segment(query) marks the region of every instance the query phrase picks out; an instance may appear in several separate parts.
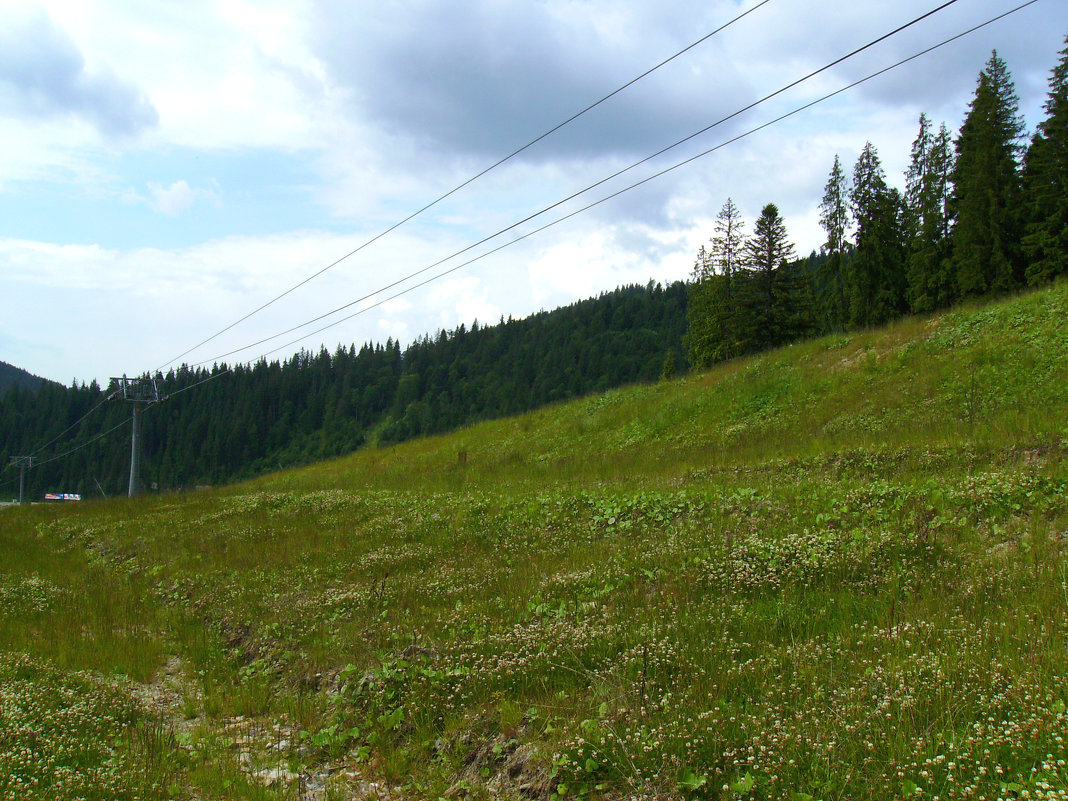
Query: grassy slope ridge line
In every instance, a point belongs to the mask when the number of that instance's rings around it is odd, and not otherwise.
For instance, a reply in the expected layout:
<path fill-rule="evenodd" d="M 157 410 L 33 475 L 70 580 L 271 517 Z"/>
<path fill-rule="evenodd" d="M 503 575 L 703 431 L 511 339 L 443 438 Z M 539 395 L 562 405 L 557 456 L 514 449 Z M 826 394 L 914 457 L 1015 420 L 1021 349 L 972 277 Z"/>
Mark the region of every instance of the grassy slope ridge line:
<path fill-rule="evenodd" d="M 34 681 L 58 698 L 87 681 L 141 698 L 164 668 L 178 680 L 170 706 L 125 713 L 121 738 L 90 724 L 79 741 L 85 770 L 105 770 L 111 797 L 704 798 L 1068 798 L 1068 470 L 1068 282 L 1046 290 L 871 331 L 809 341 L 677 381 L 619 390 L 430 439 L 374 450 L 213 492 L 2 512 L 0 554 L 0 764 L 17 766 L 18 787 L 0 771 L 0 798 L 72 798 L 49 767 L 25 758 L 29 734 L 5 734 Z M 62 751 L 33 740 L 42 755 Z"/>
<path fill-rule="evenodd" d="M 1020 445 L 1030 439 L 1048 441 L 1065 433 L 1066 288 L 1062 283 L 1049 290 L 982 307 L 970 307 L 932 318 L 906 318 L 884 329 L 809 340 L 771 353 L 728 362 L 711 371 L 666 384 L 628 388 L 396 448 L 364 451 L 337 461 L 248 485 L 286 489 L 407 487 L 417 475 L 420 487 L 454 488 L 457 474 L 482 485 L 499 483 L 510 486 L 560 481 L 666 482 L 685 476 L 687 468 L 750 467 L 780 459 L 832 458 L 854 449 L 887 452 L 897 449 L 992 448 Z"/>

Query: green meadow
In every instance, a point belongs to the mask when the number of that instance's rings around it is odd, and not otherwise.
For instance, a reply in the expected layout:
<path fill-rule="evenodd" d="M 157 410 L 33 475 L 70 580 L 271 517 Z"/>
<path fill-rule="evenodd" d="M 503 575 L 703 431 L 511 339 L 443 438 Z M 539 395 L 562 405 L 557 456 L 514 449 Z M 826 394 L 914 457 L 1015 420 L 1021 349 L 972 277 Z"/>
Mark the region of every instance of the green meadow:
<path fill-rule="evenodd" d="M 813 340 L 660 384 L 631 387 L 395 447 L 369 448 L 334 461 L 205 492 L 0 510 L 0 799 L 878 799 L 1065 799 L 1068 791 L 1068 282 L 1044 290 L 868 331 Z"/>

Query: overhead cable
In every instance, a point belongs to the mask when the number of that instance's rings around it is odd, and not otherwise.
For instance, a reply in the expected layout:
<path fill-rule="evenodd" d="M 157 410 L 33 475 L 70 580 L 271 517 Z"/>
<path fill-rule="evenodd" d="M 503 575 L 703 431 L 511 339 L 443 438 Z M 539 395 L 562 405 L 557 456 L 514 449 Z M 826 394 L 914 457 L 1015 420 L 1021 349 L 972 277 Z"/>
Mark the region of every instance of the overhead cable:
<path fill-rule="evenodd" d="M 427 272 L 533 220 L 630 171 L 692 140 L 834 67 L 958 2 L 958 0 L 947 0 L 935 8 L 859 47 L 798 79 L 726 116 L 632 164 L 506 227 L 431 264 L 381 287 L 363 296 L 278 333 L 196 363 L 192 367 L 210 364 L 274 340 L 320 321 L 360 303 L 373 299 L 379 294 Z"/>
<path fill-rule="evenodd" d="M 821 97 L 796 108 L 791 111 L 649 176 L 555 220 L 469 260 L 454 266 L 418 283 L 316 330 L 304 335 L 262 355 L 267 356 L 291 346 L 415 290 L 467 266 L 598 206 L 627 192 L 692 163 L 736 142 L 871 80 L 985 27 L 1040 1 L 1029 0 L 1020 5 L 941 42 Z"/>
<path fill-rule="evenodd" d="M 34 458 L 43 450 L 56 442 L 69 432 L 75 428 L 81 423 L 105 404 L 111 397 L 106 395 L 100 402 L 80 417 L 73 423 L 57 435 L 27 455 Z"/>
<path fill-rule="evenodd" d="M 897 62 L 803 105 L 760 125 L 632 184 L 480 255 L 426 279 L 420 283 L 404 289 L 371 305 L 267 352 L 260 354 L 262 358 L 292 346 L 309 337 L 315 335 L 419 288 L 563 222 L 662 176 L 681 168 L 725 147 L 882 75 L 1014 14 L 1038 2 L 1038 0 L 1029 0 L 1021 4 Z M 164 400 L 233 372 L 234 367 L 226 367 L 195 383 L 167 395 Z M 112 432 L 113 428 L 99 436 Z"/>
<path fill-rule="evenodd" d="M 128 418 L 81 444 L 69 450 L 46 459 L 34 463 L 33 468 L 52 462 L 70 455 L 98 441 L 109 434 L 122 427 L 130 424 L 131 420 Z"/>
<path fill-rule="evenodd" d="M 60 433 L 31 453 L 30 455 L 34 456 L 60 439 L 66 434 L 72 430 L 92 414 L 104 405 L 110 399 L 111 395 L 105 395 L 101 401 Z"/>
<path fill-rule="evenodd" d="M 543 133 L 432 201 L 334 261 L 212 335 L 157 368 L 158 371 L 182 358 L 252 317 L 390 233 L 531 147 L 646 77 L 724 30 L 765 5 L 772 0 L 762 0 L 753 7 L 739 14 L 719 27 L 695 41 Z"/>

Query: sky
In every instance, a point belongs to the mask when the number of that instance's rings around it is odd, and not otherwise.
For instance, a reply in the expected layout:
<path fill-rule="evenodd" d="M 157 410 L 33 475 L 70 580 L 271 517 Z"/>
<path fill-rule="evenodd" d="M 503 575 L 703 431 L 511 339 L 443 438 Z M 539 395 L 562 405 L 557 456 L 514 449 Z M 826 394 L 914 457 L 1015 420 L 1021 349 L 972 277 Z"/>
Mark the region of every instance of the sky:
<path fill-rule="evenodd" d="M 836 153 L 849 171 L 867 140 L 877 148 L 890 182 L 900 187 L 921 111 L 956 132 L 993 48 L 1009 65 L 1029 131 L 1041 120 L 1048 78 L 1068 35 L 1068 3 L 1046 0 L 838 96 L 732 143 L 725 142 L 1018 5 L 1023 0 L 961 0 L 918 24 L 528 222 L 520 221 L 730 115 L 939 5 L 935 0 L 767 0 L 547 0 L 416 0 L 388 3 L 359 0 L 44 0 L 0 0 L 0 360 L 66 384 L 199 364 L 288 358 L 297 350 L 399 340 L 558 307 L 626 284 L 686 280 L 724 202 L 731 197 L 750 226 L 766 203 L 778 205 L 798 254 L 820 248 L 818 205 Z M 369 245 L 372 239 L 535 138 L 750 8 L 745 17 Z M 719 144 L 712 153 L 541 231 L 532 231 Z"/>

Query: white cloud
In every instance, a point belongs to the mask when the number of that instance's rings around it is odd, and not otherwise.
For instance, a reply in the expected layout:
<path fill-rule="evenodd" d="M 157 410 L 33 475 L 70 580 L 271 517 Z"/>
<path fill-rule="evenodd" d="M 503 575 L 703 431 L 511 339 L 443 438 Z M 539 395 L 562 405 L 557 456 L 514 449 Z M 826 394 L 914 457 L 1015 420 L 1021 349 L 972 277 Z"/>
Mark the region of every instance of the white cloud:
<path fill-rule="evenodd" d="M 380 344 L 384 344 L 387 339 L 391 339 L 396 342 L 409 340 L 412 335 L 411 328 L 406 322 L 383 319 L 378 322 L 376 341 Z"/>
<path fill-rule="evenodd" d="M 620 247 L 618 243 L 618 231 L 602 228 L 582 232 L 545 249 L 540 256 L 529 264 L 528 273 L 534 301 L 548 309 L 562 297 L 574 300 L 589 297 L 623 284 L 643 283 L 660 270 L 660 265 L 649 262 L 637 251 Z"/>
<path fill-rule="evenodd" d="M 170 187 L 166 188 L 154 183 L 148 184 L 151 195 L 151 205 L 154 210 L 173 216 L 179 214 L 193 205 L 196 195 L 185 180 L 173 183 Z"/>
<path fill-rule="evenodd" d="M 209 189 L 193 188 L 184 180 L 179 180 L 166 187 L 150 181 L 147 185 L 150 195 L 146 198 L 132 191 L 130 196 L 138 201 L 147 203 L 149 207 L 158 212 L 170 216 L 177 216 L 189 210 L 197 200 L 207 202 L 216 207 L 220 205 L 221 201 L 217 186 Z"/>
<path fill-rule="evenodd" d="M 136 248 L 122 241 L 132 209 L 114 201 L 115 215 L 98 221 L 115 247 L 59 245 L 71 237 L 60 213 L 0 218 L 0 264 L 7 304 L 0 339 L 25 339 L 4 358 L 42 375 L 87 377 L 157 365 L 325 266 L 525 142 L 729 18 L 739 7 L 725 0 L 490 2 L 339 3 L 334 0 L 189 0 L 180 4 L 109 0 L 47 0 L 34 6 L 37 50 L 12 48 L 3 31 L 11 0 L 0 1 L 0 125 L 0 200 L 45 207 L 55 195 L 118 196 L 159 213 L 144 227 L 180 242 L 202 206 L 246 206 L 255 236 L 221 236 L 179 247 Z M 307 344 L 411 338 L 444 327 L 525 314 L 635 282 L 684 278 L 722 203 L 731 195 L 751 222 L 766 202 L 778 203 L 800 254 L 818 246 L 822 235 L 814 212 L 836 152 L 848 171 L 866 139 L 877 145 L 891 181 L 898 184 L 921 109 L 956 128 L 990 48 L 997 46 L 1010 65 L 1032 126 L 1068 25 L 1068 6 L 1048 2 L 815 109 L 805 112 L 434 283 L 331 329 Z M 414 272 L 738 108 L 925 10 L 920 0 L 897 3 L 769 4 L 736 26 L 300 289 L 189 358 L 203 358 L 238 347 L 368 294 L 385 298 L 412 282 L 381 292 L 384 285 Z M 584 204 L 1009 7 L 1005 0 L 961 3 L 855 65 L 851 62 L 585 197 Z M 215 164 L 251 150 L 284 155 L 312 177 L 294 204 L 311 196 L 326 206 L 326 219 L 301 222 L 320 231 L 293 230 L 293 207 L 260 200 L 246 160 L 225 175 Z M 212 169 L 201 174 L 184 166 L 201 153 L 212 156 Z M 505 236 L 514 236 L 576 207 L 572 204 Z M 177 150 L 184 160 L 180 169 L 158 166 Z"/>
<path fill-rule="evenodd" d="M 53 94 L 68 95 L 81 60 L 90 79 L 87 91 L 102 82 L 117 86 L 129 85 L 113 76 L 134 76 L 144 97 L 149 97 L 159 125 L 151 140 L 157 144 L 196 147 L 266 147 L 295 148 L 318 147 L 328 137 L 329 101 L 320 66 L 304 45 L 305 2 L 284 0 L 265 0 L 255 3 L 192 0 L 178 4 L 148 3 L 107 0 L 87 4 L 76 0 L 42 0 L 21 16 L 53 19 L 54 36 L 38 35 L 29 47 L 38 52 L 41 42 L 67 58 L 58 78 L 49 82 Z M 95 90 L 93 97 L 105 118 L 121 122 L 115 102 L 123 95 Z M 0 20 L 9 15 L 1 10 L 9 0 L 0 0 Z"/>
<path fill-rule="evenodd" d="M 391 315 L 400 315 L 412 309 L 412 303 L 404 297 L 399 297 L 382 303 L 381 307 L 384 313 Z M 375 297 L 369 298 L 368 306 L 376 302 Z"/>
<path fill-rule="evenodd" d="M 483 324 L 496 322 L 500 315 L 500 308 L 489 299 L 490 291 L 481 277 L 468 275 L 447 278 L 433 289 L 435 303 L 440 309 L 439 317 L 440 327 L 450 329 L 459 321 L 469 325 L 476 320 Z"/>

